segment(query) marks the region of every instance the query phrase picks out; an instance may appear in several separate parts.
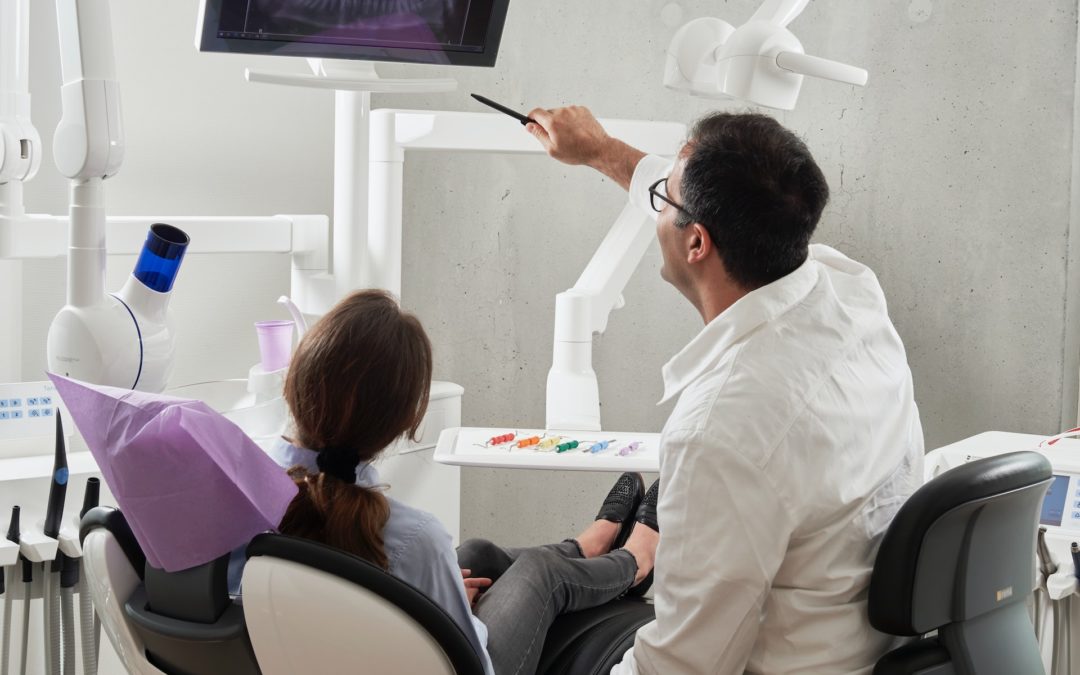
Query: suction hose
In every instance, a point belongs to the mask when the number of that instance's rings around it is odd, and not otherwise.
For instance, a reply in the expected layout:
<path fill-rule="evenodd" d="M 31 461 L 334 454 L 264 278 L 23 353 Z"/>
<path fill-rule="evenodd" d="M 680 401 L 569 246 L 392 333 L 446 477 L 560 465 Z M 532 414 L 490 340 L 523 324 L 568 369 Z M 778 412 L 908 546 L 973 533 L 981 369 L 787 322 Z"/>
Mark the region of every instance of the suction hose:
<path fill-rule="evenodd" d="M 12 590 L 8 590 L 4 599 L 3 614 L 3 620 L 4 626 L 2 636 L 0 636 L 0 675 L 8 675 L 9 671 L 11 627 L 12 609 L 11 598 Z M 0 573 L 4 575 L 6 582 L 7 569 L 2 569 Z"/>
<path fill-rule="evenodd" d="M 100 635 L 100 623 L 94 609 L 87 576 L 84 572 L 80 576 L 79 583 L 81 639 L 84 675 L 96 675 L 98 668 L 98 654 Z M 80 513 L 80 520 L 92 509 L 99 505 L 100 481 L 96 476 L 87 480 L 83 503 Z"/>
<path fill-rule="evenodd" d="M 27 675 L 27 668 L 30 626 L 30 608 L 32 592 L 33 574 L 33 564 L 28 560 L 24 558 L 22 562 L 23 566 L 23 605 L 22 638 L 20 668 L 19 675 Z"/>
<path fill-rule="evenodd" d="M 74 588 L 61 588 L 59 592 L 61 615 L 62 637 L 63 654 L 62 659 L 62 675 L 75 675 L 76 650 L 75 645 L 74 592 Z"/>
<path fill-rule="evenodd" d="M 16 579 L 13 571 L 6 585 L 6 596 L 4 602 L 3 614 L 4 628 L 0 643 L 0 675 L 8 675 L 10 666 L 10 647 L 11 635 L 12 601 Z M 6 536 L 7 540 L 18 543 L 20 534 L 20 506 L 13 506 L 8 530 Z M 6 576 L 8 571 L 5 569 L 0 572 Z"/>

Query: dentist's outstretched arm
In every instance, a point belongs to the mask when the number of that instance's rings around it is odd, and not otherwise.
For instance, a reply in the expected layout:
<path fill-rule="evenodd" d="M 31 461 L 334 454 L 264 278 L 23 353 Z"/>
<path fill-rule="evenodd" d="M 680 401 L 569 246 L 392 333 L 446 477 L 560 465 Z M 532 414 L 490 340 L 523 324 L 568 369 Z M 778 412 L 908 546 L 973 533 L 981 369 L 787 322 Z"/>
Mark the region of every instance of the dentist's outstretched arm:
<path fill-rule="evenodd" d="M 629 190 L 635 169 L 645 153 L 608 134 L 588 109 L 580 106 L 550 109 L 537 108 L 527 115 L 536 121 L 525 126 L 543 145 L 550 156 L 564 163 L 572 165 L 586 165 L 609 177 L 623 188 Z"/>

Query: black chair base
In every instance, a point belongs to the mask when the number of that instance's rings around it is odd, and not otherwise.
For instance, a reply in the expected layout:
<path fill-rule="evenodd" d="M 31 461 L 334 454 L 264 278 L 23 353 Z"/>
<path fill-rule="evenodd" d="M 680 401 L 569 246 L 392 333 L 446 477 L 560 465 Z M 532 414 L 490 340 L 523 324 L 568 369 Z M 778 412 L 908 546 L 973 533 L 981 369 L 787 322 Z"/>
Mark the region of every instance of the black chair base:
<path fill-rule="evenodd" d="M 951 664 L 951 658 L 948 652 L 936 638 L 927 638 L 910 643 L 894 650 L 878 661 L 872 675 L 910 675 L 914 673 L 940 675 L 954 675 L 955 671 Z"/>
<path fill-rule="evenodd" d="M 548 633 L 537 671 L 538 675 L 605 675 L 622 660 L 624 654 L 633 644 L 637 630 L 655 618 L 654 606 L 645 600 L 636 598 L 624 598 L 601 606 L 560 616 L 554 623 Z"/>

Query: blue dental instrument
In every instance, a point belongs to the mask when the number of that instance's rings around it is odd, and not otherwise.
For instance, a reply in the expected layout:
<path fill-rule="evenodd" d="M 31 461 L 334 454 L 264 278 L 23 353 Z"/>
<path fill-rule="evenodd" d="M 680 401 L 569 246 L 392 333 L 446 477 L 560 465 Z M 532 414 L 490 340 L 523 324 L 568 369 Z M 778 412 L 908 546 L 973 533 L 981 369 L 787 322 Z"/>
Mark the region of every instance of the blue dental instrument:
<path fill-rule="evenodd" d="M 592 454 L 596 454 L 605 450 L 608 449 L 611 443 L 615 442 L 615 438 L 610 440 L 596 442 L 583 451 Z"/>

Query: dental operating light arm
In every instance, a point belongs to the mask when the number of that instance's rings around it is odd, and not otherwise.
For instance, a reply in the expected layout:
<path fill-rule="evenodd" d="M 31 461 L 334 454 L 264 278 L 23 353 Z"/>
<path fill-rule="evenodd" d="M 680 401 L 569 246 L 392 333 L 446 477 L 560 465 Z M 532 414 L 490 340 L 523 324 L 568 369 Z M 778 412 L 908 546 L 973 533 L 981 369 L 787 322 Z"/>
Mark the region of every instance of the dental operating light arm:
<path fill-rule="evenodd" d="M 809 0 L 766 0 L 752 16 L 750 21 L 768 21 L 780 27 L 785 27 L 801 14 L 809 3 Z"/>
<path fill-rule="evenodd" d="M 864 69 L 819 57 L 806 55 L 802 44 L 787 27 L 808 5 L 809 0 L 765 0 L 748 22 L 737 28 L 719 18 L 705 17 L 690 21 L 678 31 L 669 46 L 664 81 L 669 88 L 688 91 L 694 95 L 717 98 L 736 98 L 760 105 L 786 110 L 794 109 L 805 75 L 857 86 L 865 86 L 869 75 Z"/>

